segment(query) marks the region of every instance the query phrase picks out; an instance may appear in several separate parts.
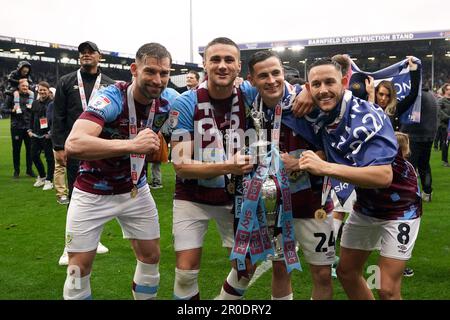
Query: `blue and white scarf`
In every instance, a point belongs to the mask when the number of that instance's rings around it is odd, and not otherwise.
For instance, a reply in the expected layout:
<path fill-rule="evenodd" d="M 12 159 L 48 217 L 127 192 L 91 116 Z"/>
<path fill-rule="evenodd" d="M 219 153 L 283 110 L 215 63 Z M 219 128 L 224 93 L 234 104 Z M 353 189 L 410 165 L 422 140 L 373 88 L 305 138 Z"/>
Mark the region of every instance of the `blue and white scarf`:
<path fill-rule="evenodd" d="M 345 91 L 343 98 L 337 107 L 339 114 L 331 124 L 327 124 L 333 119 L 328 119 L 322 122 L 321 119 L 330 115 L 322 111 L 316 120 L 315 130 L 320 131 L 324 148 L 326 152 L 328 161 L 353 166 L 364 167 L 362 166 L 391 164 L 397 154 L 398 144 L 392 126 L 389 119 L 381 108 L 364 100 L 354 97 L 350 91 Z"/>
<path fill-rule="evenodd" d="M 411 87 L 411 83 L 408 62 L 408 58 L 385 68 L 374 72 L 369 72 L 361 71 L 357 65 L 352 61 L 351 67 L 353 74 L 361 74 L 373 76 L 375 86 L 384 79 L 392 82 L 397 93 L 397 99 L 401 100 L 409 94 Z M 413 61 L 418 65 L 418 69 L 420 73 L 420 81 L 418 95 L 414 103 L 409 108 L 407 112 L 403 113 L 400 117 L 400 124 L 407 124 L 420 123 L 421 111 L 421 96 L 422 76 L 421 72 L 422 68 L 420 59 L 414 57 Z M 349 88 L 353 85 L 352 79 L 357 78 L 352 76 L 350 80 Z"/>

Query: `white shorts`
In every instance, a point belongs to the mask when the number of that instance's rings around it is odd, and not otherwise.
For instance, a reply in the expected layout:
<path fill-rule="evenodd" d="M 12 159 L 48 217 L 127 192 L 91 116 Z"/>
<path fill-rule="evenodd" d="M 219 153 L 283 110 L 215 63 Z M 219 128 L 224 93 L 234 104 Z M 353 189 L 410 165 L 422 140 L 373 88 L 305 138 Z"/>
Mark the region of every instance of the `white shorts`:
<path fill-rule="evenodd" d="M 232 248 L 234 241 L 234 230 L 233 228 L 234 216 L 231 212 L 232 205 L 222 206 L 215 206 L 182 200 L 173 200 L 173 231 L 175 251 L 179 251 L 198 248 L 202 248 L 204 237 L 208 228 L 209 219 L 215 219 L 222 241 L 223 247 Z"/>
<path fill-rule="evenodd" d="M 294 226 L 296 239 L 300 246 L 301 251 L 302 251 L 307 262 L 312 265 L 330 265 L 334 263 L 335 259 L 335 240 L 332 214 L 330 213 L 325 220 L 321 221 L 313 218 L 301 219 L 294 219 Z"/>
<path fill-rule="evenodd" d="M 334 206 L 334 207 L 333 211 L 338 212 L 351 213 L 353 210 L 353 205 L 356 200 L 356 192 L 354 189 L 352 192 L 345 202 L 344 205 L 341 205 L 340 201 L 339 201 L 335 192 L 332 188 L 331 190 L 331 196 Z"/>
<path fill-rule="evenodd" d="M 344 225 L 341 242 L 341 246 L 346 248 L 363 250 L 367 251 L 380 250 L 380 256 L 402 260 L 409 260 L 417 237 L 421 218 L 410 220 L 384 220 L 363 215 L 356 212 L 352 212 Z"/>
<path fill-rule="evenodd" d="M 67 215 L 66 230 L 66 246 L 68 252 L 84 252 L 96 250 L 104 224 L 116 217 L 122 229 L 123 237 L 128 239 L 149 240 L 158 239 L 160 236 L 160 230 L 157 209 L 147 183 L 144 187 L 139 188 L 136 198 L 131 198 L 130 193 L 114 195 L 101 195 L 93 194 L 74 188 Z"/>

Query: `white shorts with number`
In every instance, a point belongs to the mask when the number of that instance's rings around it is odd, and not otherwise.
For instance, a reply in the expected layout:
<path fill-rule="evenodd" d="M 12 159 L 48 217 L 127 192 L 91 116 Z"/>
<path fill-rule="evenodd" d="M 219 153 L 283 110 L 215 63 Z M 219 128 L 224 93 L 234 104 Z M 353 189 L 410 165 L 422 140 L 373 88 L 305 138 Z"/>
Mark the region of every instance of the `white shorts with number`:
<path fill-rule="evenodd" d="M 356 212 L 352 212 L 343 228 L 341 246 L 346 248 L 363 250 L 367 251 L 380 250 L 380 256 L 391 258 L 402 260 L 409 260 L 418 234 L 421 218 L 410 220 L 384 220 L 366 216 Z"/>
<path fill-rule="evenodd" d="M 234 233 L 233 228 L 234 216 L 231 212 L 232 205 L 222 206 L 215 206 L 182 200 L 173 200 L 173 231 L 175 251 L 179 251 L 198 248 L 202 248 L 204 237 L 208 229 L 208 225 L 210 218 L 215 220 L 222 239 L 222 243 L 223 247 L 232 248 L 234 241 Z"/>
<path fill-rule="evenodd" d="M 99 195 L 86 192 L 74 188 L 69 207 L 67 216 L 66 229 L 66 245 L 68 252 L 88 252 L 96 249 L 104 226 L 109 221 L 116 218 L 121 226 L 124 238 L 130 239 L 147 240 L 159 239 L 160 235 L 160 230 L 157 209 L 149 188 L 146 183 L 144 187 L 139 188 L 136 198 L 131 198 L 130 193 L 119 194 L 115 195 Z"/>
<path fill-rule="evenodd" d="M 335 243 L 333 223 L 333 218 L 331 212 L 325 220 L 321 221 L 313 218 L 303 219 L 294 219 L 294 226 L 296 239 L 305 258 L 308 263 L 314 265 L 330 265 L 334 263 L 335 259 Z"/>

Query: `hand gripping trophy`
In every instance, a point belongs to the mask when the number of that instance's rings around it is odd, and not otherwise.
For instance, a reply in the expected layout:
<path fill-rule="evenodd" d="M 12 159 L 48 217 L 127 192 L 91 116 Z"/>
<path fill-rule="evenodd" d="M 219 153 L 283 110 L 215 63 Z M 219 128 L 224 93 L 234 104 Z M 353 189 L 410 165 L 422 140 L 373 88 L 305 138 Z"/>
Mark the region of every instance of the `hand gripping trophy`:
<path fill-rule="evenodd" d="M 256 141 L 249 146 L 249 153 L 257 159 L 257 169 L 250 175 L 243 178 L 243 201 L 238 211 L 239 219 L 235 237 L 235 243 L 229 259 L 237 259 L 238 269 L 248 253 L 253 264 L 260 260 L 265 260 L 269 258 L 283 258 L 289 272 L 295 269 L 301 269 L 295 246 L 292 211 L 288 178 L 279 154 L 279 141 L 281 122 L 281 106 L 277 105 L 274 110 L 274 119 L 270 143 L 266 138 L 266 133 L 263 129 L 264 117 L 261 102 L 258 109 L 254 107 L 251 114 L 255 129 Z M 276 236 L 276 230 L 281 230 L 281 237 Z"/>

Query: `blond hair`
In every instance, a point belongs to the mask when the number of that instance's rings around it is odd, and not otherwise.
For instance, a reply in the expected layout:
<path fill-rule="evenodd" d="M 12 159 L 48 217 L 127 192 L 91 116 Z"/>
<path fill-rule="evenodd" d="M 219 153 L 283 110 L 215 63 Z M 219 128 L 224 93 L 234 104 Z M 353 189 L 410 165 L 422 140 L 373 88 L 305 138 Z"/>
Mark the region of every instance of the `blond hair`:
<path fill-rule="evenodd" d="M 403 157 L 405 158 L 409 157 L 410 154 L 409 137 L 407 134 L 400 132 L 396 131 L 395 134 L 396 137 Z"/>

